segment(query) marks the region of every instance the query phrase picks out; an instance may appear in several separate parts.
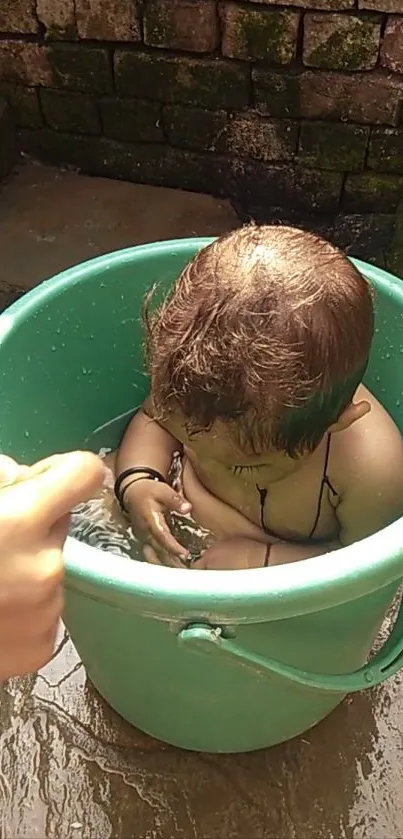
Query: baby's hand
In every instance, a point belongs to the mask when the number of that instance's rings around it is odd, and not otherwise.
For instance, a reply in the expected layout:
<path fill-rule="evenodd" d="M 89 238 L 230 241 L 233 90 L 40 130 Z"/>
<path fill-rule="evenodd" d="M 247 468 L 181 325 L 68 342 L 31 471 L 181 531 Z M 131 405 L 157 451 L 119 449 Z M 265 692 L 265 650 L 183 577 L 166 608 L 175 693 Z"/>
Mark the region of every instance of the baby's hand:
<path fill-rule="evenodd" d="M 176 492 L 167 484 L 146 479 L 142 479 L 134 482 L 125 492 L 125 504 L 128 510 L 131 520 L 142 528 L 147 530 L 161 547 L 166 551 L 182 560 L 186 560 L 190 553 L 176 540 L 170 531 L 164 516 L 165 511 L 187 514 L 191 511 L 191 505 L 181 495 Z"/>
<path fill-rule="evenodd" d="M 174 555 L 162 548 L 160 544 L 155 541 L 151 536 L 149 542 L 143 546 L 143 554 L 146 561 L 151 564 L 158 565 L 162 567 L 185 568 L 189 567 L 188 562 L 179 558 L 178 555 Z"/>
<path fill-rule="evenodd" d="M 225 539 L 217 542 L 202 553 L 199 559 L 193 561 L 190 567 L 191 570 L 244 570 L 254 568 L 267 567 L 270 553 L 270 545 L 242 536 Z M 152 540 L 143 549 L 145 559 L 152 564 L 170 567 L 183 568 L 185 564 L 176 557 L 164 550 Z"/>
<path fill-rule="evenodd" d="M 239 570 L 265 567 L 266 561 L 270 552 L 270 546 L 246 537 L 239 536 L 222 540 L 218 542 L 203 552 L 202 556 L 192 564 L 192 570 Z"/>

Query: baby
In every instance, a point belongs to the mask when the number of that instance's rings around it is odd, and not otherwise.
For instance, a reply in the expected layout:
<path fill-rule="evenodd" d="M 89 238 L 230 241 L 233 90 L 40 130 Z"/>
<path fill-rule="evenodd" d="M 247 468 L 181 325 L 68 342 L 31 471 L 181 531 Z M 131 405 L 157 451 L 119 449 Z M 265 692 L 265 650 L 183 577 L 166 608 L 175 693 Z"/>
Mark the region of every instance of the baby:
<path fill-rule="evenodd" d="M 185 269 L 162 306 L 150 314 L 150 299 L 146 305 L 147 346 L 151 386 L 150 396 L 128 426 L 117 455 L 116 495 L 132 519 L 148 529 L 153 547 L 145 548 L 148 560 L 177 566 L 187 562 L 187 551 L 171 534 L 163 513 L 171 511 L 187 513 L 215 535 L 215 541 L 191 567 L 209 569 L 247 569 L 289 563 L 333 551 L 379 530 L 403 514 L 403 446 L 400 432 L 381 405 L 361 383 L 366 369 L 374 327 L 372 288 L 354 266 L 333 246 L 315 235 L 285 226 L 247 226 L 224 235 L 198 253 Z M 166 482 L 173 456 L 179 450 L 183 459 L 183 497 Z"/>

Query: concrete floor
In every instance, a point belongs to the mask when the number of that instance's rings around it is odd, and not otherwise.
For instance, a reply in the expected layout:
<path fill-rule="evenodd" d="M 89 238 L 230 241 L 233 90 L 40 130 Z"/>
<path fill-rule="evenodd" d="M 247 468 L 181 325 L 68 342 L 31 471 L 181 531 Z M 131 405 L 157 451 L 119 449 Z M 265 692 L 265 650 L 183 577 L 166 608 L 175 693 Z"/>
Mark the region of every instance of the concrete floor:
<path fill-rule="evenodd" d="M 264 752 L 237 756 L 190 755 L 156 742 L 127 725 L 106 706 L 92 688 L 63 629 L 53 661 L 40 673 L 24 680 L 10 680 L 0 696 L 0 839 L 224 839 L 400 839 L 403 835 L 403 799 L 401 782 L 403 766 L 403 694 L 400 675 L 378 690 L 350 698 L 323 723 L 299 739 Z M 230 207 L 209 197 L 84 177 L 28 164 L 8 181 L 0 195 L 0 244 L 3 299 L 72 264 L 102 252 L 153 239 L 219 232 L 238 224 Z"/>

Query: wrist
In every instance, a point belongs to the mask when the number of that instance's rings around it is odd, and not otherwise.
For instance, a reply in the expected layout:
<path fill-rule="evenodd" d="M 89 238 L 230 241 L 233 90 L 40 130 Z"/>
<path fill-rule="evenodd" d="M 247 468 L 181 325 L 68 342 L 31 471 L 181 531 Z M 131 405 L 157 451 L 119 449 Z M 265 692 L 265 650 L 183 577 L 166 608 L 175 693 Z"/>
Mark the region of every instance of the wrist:
<path fill-rule="evenodd" d="M 135 475 L 128 475 L 121 483 L 119 489 L 120 493 L 126 493 L 128 487 L 137 482 L 149 479 L 150 480 L 149 474 L 145 470 L 144 472 L 140 472 Z"/>
<path fill-rule="evenodd" d="M 128 512 L 125 508 L 124 497 L 132 484 L 142 480 L 150 480 L 166 484 L 167 482 L 166 478 L 157 470 L 151 467 L 145 466 L 133 466 L 128 468 L 119 474 L 115 481 L 114 488 L 114 494 L 123 512 Z"/>
<path fill-rule="evenodd" d="M 147 491 L 146 480 L 146 475 L 143 480 L 139 478 L 138 480 L 132 482 L 128 481 L 122 491 L 119 503 L 120 508 L 123 513 L 129 513 L 136 508 L 139 502 Z"/>

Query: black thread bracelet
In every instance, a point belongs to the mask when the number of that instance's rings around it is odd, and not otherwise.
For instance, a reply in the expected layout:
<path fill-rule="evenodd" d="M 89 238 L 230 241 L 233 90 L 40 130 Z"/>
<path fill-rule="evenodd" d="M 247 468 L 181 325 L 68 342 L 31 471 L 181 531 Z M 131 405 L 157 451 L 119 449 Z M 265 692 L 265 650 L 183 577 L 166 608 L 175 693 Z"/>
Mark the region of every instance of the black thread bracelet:
<path fill-rule="evenodd" d="M 114 494 L 121 508 L 125 510 L 123 502 L 124 493 L 128 487 L 124 487 L 122 491 L 122 484 L 128 477 L 141 473 L 144 477 L 146 479 L 157 481 L 163 483 L 167 483 L 167 482 L 163 475 L 153 468 L 142 466 L 137 466 L 135 467 L 131 467 L 123 471 L 116 480 L 114 486 Z"/>
<path fill-rule="evenodd" d="M 119 502 L 122 512 L 128 514 L 129 512 L 125 504 L 125 495 L 129 488 L 134 484 L 142 480 L 156 480 L 147 475 L 140 475 L 135 477 L 124 486 L 119 495 Z"/>
<path fill-rule="evenodd" d="M 264 562 L 263 567 L 265 568 L 269 566 L 270 560 L 270 555 L 272 546 L 271 544 L 267 544 L 265 551 Z"/>

